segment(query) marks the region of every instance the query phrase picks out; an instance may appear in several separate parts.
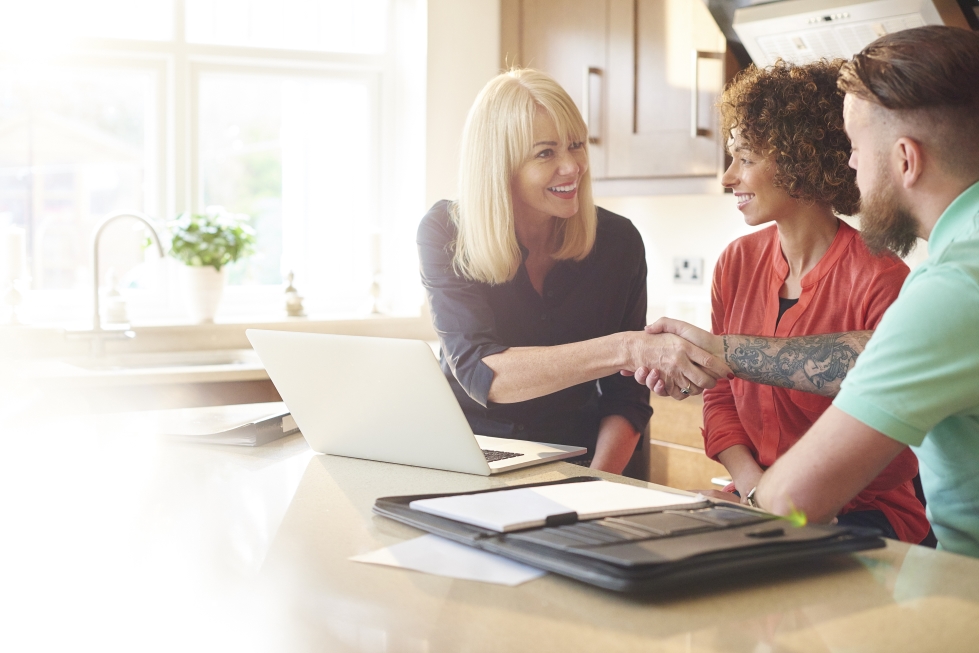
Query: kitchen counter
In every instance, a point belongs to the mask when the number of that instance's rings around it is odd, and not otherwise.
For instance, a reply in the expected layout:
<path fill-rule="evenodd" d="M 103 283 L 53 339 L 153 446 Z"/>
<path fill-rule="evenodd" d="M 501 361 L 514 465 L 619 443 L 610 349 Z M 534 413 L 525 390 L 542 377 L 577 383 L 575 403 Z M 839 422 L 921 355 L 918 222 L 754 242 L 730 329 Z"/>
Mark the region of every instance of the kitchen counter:
<path fill-rule="evenodd" d="M 159 414 L 133 413 L 56 420 L 34 417 L 5 425 L 0 487 L 8 501 L 0 576 L 6 605 L 0 643 L 2 650 L 98 650 L 383 651 L 744 651 L 972 651 L 979 614 L 979 560 L 894 542 L 884 549 L 822 561 L 803 573 L 768 574 L 754 582 L 723 582 L 645 599 L 617 595 L 553 575 L 511 588 L 350 562 L 347 558 L 421 535 L 417 530 L 370 513 L 375 498 L 394 494 L 463 491 L 591 474 L 590 470 L 559 462 L 490 478 L 314 454 L 297 435 L 254 449 L 170 443 L 154 435 Z M 624 483 L 638 481 L 598 474 Z"/>
<path fill-rule="evenodd" d="M 24 369 L 24 379 L 43 382 L 50 385 L 69 387 L 83 385 L 89 388 L 95 387 L 224 382 L 256 380 L 267 380 L 268 376 L 256 353 L 250 349 L 227 349 L 229 350 L 163 352 L 127 355 L 112 355 L 96 358 L 44 359 L 28 363 Z"/>
<path fill-rule="evenodd" d="M 248 329 L 263 329 L 434 340 L 435 336 L 428 313 L 413 317 L 369 316 L 347 319 L 306 317 L 298 318 L 259 318 L 207 324 L 142 324 L 129 327 L 136 336 L 131 339 L 121 338 L 104 340 L 106 356 L 129 356 L 151 353 L 165 353 L 177 351 L 209 351 L 251 348 L 244 331 Z M 7 359 L 23 360 L 46 359 L 83 359 L 88 356 L 91 346 L 90 331 L 48 327 L 0 325 L 0 361 Z"/>
<path fill-rule="evenodd" d="M 70 357 L 63 359 L 45 358 L 8 362 L 0 367 L 0 421 L 7 414 L 30 414 L 38 411 L 59 414 L 95 413 L 277 401 L 281 399 L 256 353 L 250 349 L 213 350 L 109 354 L 99 357 Z"/>
<path fill-rule="evenodd" d="M 104 340 L 105 355 L 98 357 L 90 356 L 91 332 L 29 327 L 0 327 L 0 415 L 38 409 L 42 404 L 63 412 L 117 412 L 131 410 L 275 401 L 280 399 L 245 335 L 246 329 L 266 329 L 331 334 L 421 339 L 432 342 L 436 338 L 427 314 L 416 317 L 374 316 L 350 320 L 300 318 L 252 320 L 216 324 L 133 326 L 134 338 L 115 337 Z"/>

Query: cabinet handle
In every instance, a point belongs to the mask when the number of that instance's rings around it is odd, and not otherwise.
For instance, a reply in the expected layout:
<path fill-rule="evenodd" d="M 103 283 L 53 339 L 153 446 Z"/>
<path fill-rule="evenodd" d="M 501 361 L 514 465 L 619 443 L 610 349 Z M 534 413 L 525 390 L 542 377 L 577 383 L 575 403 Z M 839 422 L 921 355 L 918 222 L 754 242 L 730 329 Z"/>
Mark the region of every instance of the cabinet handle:
<path fill-rule="evenodd" d="M 711 137 L 711 130 L 699 127 L 699 61 L 702 59 L 717 59 L 722 60 L 725 53 L 708 51 L 701 51 L 696 49 L 692 51 L 692 73 L 691 100 L 691 129 L 690 136 L 694 139 L 701 136 L 707 137 Z"/>
<path fill-rule="evenodd" d="M 583 107 L 582 116 L 584 121 L 589 130 L 588 142 L 591 144 L 599 144 L 600 140 L 598 136 L 591 133 L 591 102 L 590 83 L 592 74 L 601 77 L 602 71 L 599 67 L 584 67 L 583 84 Z"/>

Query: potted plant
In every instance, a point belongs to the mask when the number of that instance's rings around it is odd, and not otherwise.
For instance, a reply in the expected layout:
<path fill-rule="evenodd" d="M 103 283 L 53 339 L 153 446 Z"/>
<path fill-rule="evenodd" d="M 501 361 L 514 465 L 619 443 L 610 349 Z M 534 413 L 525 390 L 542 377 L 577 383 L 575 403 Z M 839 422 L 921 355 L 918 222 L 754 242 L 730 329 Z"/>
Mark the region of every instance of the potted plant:
<path fill-rule="evenodd" d="M 203 214 L 187 212 L 183 213 L 170 223 L 171 245 L 170 254 L 184 264 L 182 271 L 185 294 L 193 321 L 202 323 L 213 322 L 226 282 L 228 265 L 253 253 L 255 240 L 254 230 L 246 223 L 247 216 L 230 213 L 222 207 L 208 207 Z"/>

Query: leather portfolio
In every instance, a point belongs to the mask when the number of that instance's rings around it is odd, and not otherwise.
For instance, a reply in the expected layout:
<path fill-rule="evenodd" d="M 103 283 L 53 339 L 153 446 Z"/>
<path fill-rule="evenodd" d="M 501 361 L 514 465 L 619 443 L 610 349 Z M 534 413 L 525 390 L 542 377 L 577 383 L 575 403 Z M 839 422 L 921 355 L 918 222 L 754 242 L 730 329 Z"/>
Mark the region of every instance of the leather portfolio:
<path fill-rule="evenodd" d="M 376 500 L 373 512 L 442 537 L 596 586 L 615 591 L 665 596 L 672 588 L 734 576 L 750 578 L 769 570 L 790 568 L 805 569 L 814 559 L 886 546 L 876 530 L 846 526 L 815 524 L 799 526 L 770 514 L 733 503 L 705 500 L 691 503 L 687 495 L 676 495 L 686 502 L 676 506 L 663 506 L 644 512 L 581 520 L 573 513 L 563 512 L 542 526 L 504 533 L 411 508 L 412 501 L 540 487 L 554 483 L 538 483 L 467 493 L 383 497 Z M 587 483 L 603 480 L 595 477 L 575 477 L 555 483 Z"/>

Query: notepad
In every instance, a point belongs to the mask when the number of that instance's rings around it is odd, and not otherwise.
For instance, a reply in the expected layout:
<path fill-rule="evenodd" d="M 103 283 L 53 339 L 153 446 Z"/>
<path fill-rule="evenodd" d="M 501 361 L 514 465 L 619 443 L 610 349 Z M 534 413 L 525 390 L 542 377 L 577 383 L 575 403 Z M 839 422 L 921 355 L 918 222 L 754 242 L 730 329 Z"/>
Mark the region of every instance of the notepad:
<path fill-rule="evenodd" d="M 508 532 L 548 525 L 558 525 L 581 520 L 640 513 L 656 509 L 704 502 L 701 496 L 689 496 L 600 480 L 590 482 L 568 483 L 464 495 L 459 495 L 412 501 L 409 505 L 412 509 L 499 532 Z"/>

